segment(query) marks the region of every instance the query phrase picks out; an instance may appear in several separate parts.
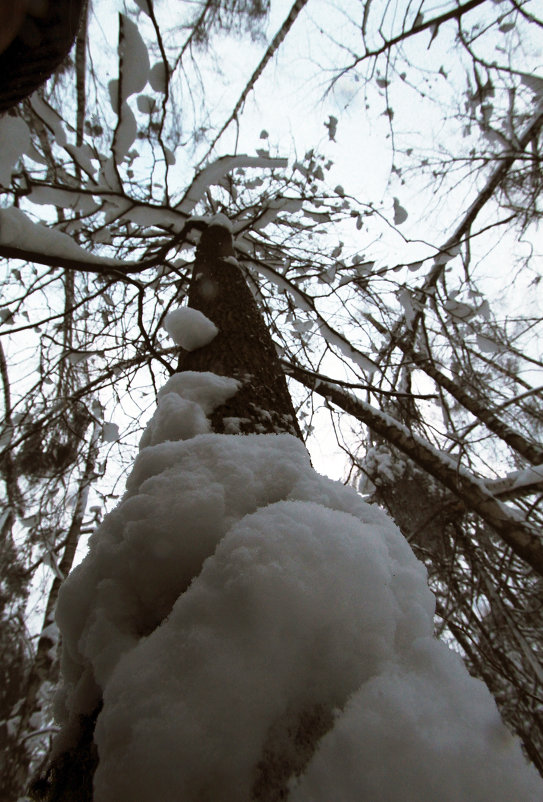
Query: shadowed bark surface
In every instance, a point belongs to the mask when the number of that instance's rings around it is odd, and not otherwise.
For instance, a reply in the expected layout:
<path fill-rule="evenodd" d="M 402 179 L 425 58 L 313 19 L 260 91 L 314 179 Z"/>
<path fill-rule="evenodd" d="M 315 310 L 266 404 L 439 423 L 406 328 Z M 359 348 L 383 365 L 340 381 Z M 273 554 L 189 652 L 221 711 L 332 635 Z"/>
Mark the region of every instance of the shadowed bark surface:
<path fill-rule="evenodd" d="M 213 431 L 221 433 L 290 433 L 302 438 L 283 372 L 273 342 L 241 268 L 234 258 L 234 252 L 231 233 L 223 226 L 211 225 L 203 232 L 197 254 L 188 296 L 189 306 L 199 310 L 218 327 L 219 332 L 209 345 L 181 355 L 178 370 L 208 371 L 240 380 L 243 387 L 212 415 Z"/>

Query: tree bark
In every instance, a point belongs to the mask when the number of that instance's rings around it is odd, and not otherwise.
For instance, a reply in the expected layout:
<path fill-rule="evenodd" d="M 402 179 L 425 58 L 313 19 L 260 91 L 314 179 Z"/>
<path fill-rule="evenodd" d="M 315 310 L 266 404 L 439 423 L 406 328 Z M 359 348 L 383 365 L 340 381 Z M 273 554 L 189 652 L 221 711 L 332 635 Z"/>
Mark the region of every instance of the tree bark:
<path fill-rule="evenodd" d="M 232 236 L 227 228 L 221 225 L 211 225 L 203 231 L 197 253 L 188 296 L 188 305 L 204 313 L 220 330 L 210 344 L 191 352 L 182 352 L 177 370 L 208 371 L 240 380 L 243 386 L 227 403 L 216 410 L 212 417 L 213 430 L 218 433 L 290 433 L 302 438 L 282 368 L 270 334 L 234 254 Z"/>

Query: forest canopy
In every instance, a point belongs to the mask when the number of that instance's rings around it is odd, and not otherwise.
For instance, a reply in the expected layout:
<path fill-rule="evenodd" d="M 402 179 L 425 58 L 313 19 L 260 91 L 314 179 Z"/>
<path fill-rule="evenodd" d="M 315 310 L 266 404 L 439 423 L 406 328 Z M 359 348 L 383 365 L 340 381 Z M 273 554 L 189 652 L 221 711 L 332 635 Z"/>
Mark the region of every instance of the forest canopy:
<path fill-rule="evenodd" d="M 413 6 L 404 0 L 371 2 L 224 2 L 180 3 L 91 1 L 70 54 L 46 85 L 0 118 L 0 256 L 3 260 L 0 367 L 4 413 L 1 431 L 0 651 L 4 656 L 0 711 L 4 786 L 20 792 L 48 755 L 55 726 L 50 699 L 59 675 L 54 614 L 59 584 L 85 551 L 88 536 L 117 502 L 162 385 L 175 370 L 179 352 L 162 327 L 168 313 L 186 303 L 195 251 L 204 222 L 220 214 L 230 221 L 238 259 L 279 354 L 303 435 L 317 469 L 331 473 L 389 512 L 427 570 L 436 601 L 435 631 L 489 687 L 509 727 L 519 735 L 528 758 L 543 773 L 542 670 L 543 545 L 540 536 L 543 493 L 540 198 L 543 109 L 542 21 L 537 2 L 478 0 Z"/>

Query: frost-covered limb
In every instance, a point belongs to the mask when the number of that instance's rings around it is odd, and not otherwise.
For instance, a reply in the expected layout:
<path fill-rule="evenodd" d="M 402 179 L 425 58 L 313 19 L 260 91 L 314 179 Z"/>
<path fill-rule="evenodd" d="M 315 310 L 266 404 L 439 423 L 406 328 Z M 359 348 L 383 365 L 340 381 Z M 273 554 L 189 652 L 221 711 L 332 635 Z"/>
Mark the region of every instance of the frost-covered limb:
<path fill-rule="evenodd" d="M 153 255 L 138 262 L 98 256 L 77 245 L 73 238 L 63 233 L 34 222 L 19 209 L 13 207 L 0 210 L 0 256 L 9 259 L 16 259 L 37 264 L 116 277 L 122 280 L 124 274 L 140 273 L 150 268 L 163 265 L 170 250 L 183 240 L 191 229 L 203 228 L 201 221 L 187 220 L 177 234 L 173 235 L 167 243 L 159 247 Z"/>
<path fill-rule="evenodd" d="M 288 163 L 287 159 L 281 158 L 272 158 L 261 156 L 256 157 L 239 154 L 223 156 L 217 159 L 196 173 L 195 177 L 186 191 L 182 199 L 175 207 L 176 211 L 186 215 L 191 213 L 196 204 L 202 199 L 206 191 L 210 186 L 218 184 L 228 173 L 235 169 L 248 168 L 285 168 Z"/>
<path fill-rule="evenodd" d="M 395 419 L 335 385 L 310 376 L 292 364 L 287 369 L 288 374 L 355 417 L 404 453 L 447 487 L 471 510 L 481 516 L 516 554 L 533 568 L 539 575 L 543 577 L 543 545 L 537 532 L 502 503 L 489 491 L 482 480 L 478 480 L 454 461 L 435 449 Z"/>
<path fill-rule="evenodd" d="M 536 492 L 540 492 L 543 487 L 543 464 L 538 464 L 509 474 L 504 478 L 492 480 L 488 480 L 484 483 L 490 491 L 499 498 L 508 499 L 516 498 Z"/>
<path fill-rule="evenodd" d="M 49 228 L 39 223 L 35 223 L 19 209 L 12 207 L 0 209 L 0 256 L 51 266 L 58 266 L 74 270 L 88 269 L 90 272 L 105 273 L 113 271 L 128 272 L 142 269 L 139 265 L 123 262 L 122 260 L 100 257 L 86 251 L 75 243 L 73 238 L 60 232 Z"/>
<path fill-rule="evenodd" d="M 73 270 L 85 270 L 96 273 L 118 275 L 140 272 L 163 264 L 171 250 L 187 239 L 194 230 L 203 230 L 209 222 L 208 218 L 190 217 L 190 213 L 209 187 L 217 183 L 229 172 L 238 168 L 284 168 L 288 161 L 284 159 L 238 155 L 221 157 L 197 173 L 178 205 L 173 209 L 142 203 L 124 196 L 116 165 L 110 163 L 110 168 L 115 170 L 113 177 L 117 182 L 117 188 L 77 189 L 70 187 L 35 186 L 29 195 L 38 201 L 67 207 L 78 203 L 79 199 L 94 204 L 93 196 L 118 196 L 124 199 L 126 207 L 119 216 L 141 225 L 170 227 L 174 232 L 168 242 L 158 247 L 153 254 L 136 262 L 99 256 L 82 248 L 68 235 L 34 222 L 22 211 L 15 207 L 0 209 L 0 256 L 51 266 L 58 266 Z"/>
<path fill-rule="evenodd" d="M 83 144 L 83 138 L 80 134 L 81 126 L 76 120 L 76 145 L 68 143 L 65 125 L 70 129 L 65 121 L 45 99 L 37 93 L 30 99 L 29 104 L 35 117 L 41 124 L 38 128 L 38 134 L 47 164 L 53 160 L 51 149 L 51 142 L 48 136 L 42 136 L 47 131 L 51 139 L 70 156 L 74 163 L 80 184 L 82 174 L 84 174 L 91 188 L 98 185 L 95 178 L 95 168 L 91 160 L 93 154 L 91 149 Z M 81 30 L 77 37 L 78 79 L 81 84 L 84 67 L 84 61 L 81 66 L 82 57 L 84 30 Z M 84 87 L 77 87 L 78 113 L 84 98 Z M 35 161 L 43 162 L 40 154 L 33 150 L 32 145 L 29 153 Z M 58 165 L 57 170 L 62 177 L 68 179 L 68 174 L 62 166 Z M 86 10 L 84 24 L 86 24 Z"/>
<path fill-rule="evenodd" d="M 357 383 L 336 379 L 332 382 L 338 386 L 350 390 L 364 390 L 379 396 L 394 398 L 411 398 L 425 400 L 435 399 L 439 397 L 434 394 L 416 393 L 406 392 L 398 390 L 386 390 L 372 384 Z M 310 370 L 297 365 L 297 370 L 305 372 L 309 375 L 318 380 L 331 381 L 329 377 L 314 370 Z M 288 360 L 282 358 L 281 362 L 287 370 L 291 364 Z"/>

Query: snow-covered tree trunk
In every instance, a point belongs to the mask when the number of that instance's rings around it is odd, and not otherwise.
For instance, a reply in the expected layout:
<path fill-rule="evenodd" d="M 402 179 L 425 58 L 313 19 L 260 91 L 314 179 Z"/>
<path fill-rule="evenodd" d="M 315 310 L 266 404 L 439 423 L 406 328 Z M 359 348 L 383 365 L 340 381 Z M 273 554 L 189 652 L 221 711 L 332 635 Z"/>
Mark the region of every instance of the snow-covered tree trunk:
<path fill-rule="evenodd" d="M 406 801 L 531 800 L 541 797 L 541 782 L 503 726 L 489 692 L 433 634 L 434 601 L 423 568 L 392 521 L 351 489 L 315 473 L 299 437 L 292 407 L 271 340 L 235 260 L 227 222 L 212 220 L 198 248 L 188 307 L 168 313 L 164 326 L 184 351 L 179 367 L 159 393 L 157 409 L 146 429 L 124 497 L 92 537 L 88 555 L 60 590 L 57 618 L 63 637 L 63 685 L 57 712 L 63 725 L 47 800 L 233 802 L 289 800 L 293 802 L 374 799 Z"/>
<path fill-rule="evenodd" d="M 182 343 L 178 371 L 201 371 L 239 379 L 239 389 L 209 414 L 212 431 L 219 433 L 242 434 L 289 433 L 302 438 L 284 375 L 269 332 L 235 256 L 231 228 L 227 219 L 218 215 L 203 231 L 198 245 L 188 297 L 188 308 L 197 310 L 217 326 L 218 332 L 208 344 L 197 347 L 181 338 Z M 49 783 L 38 782 L 33 790 L 38 798 L 63 802 L 77 798 L 79 802 L 92 799 L 92 780 L 97 761 L 96 749 L 93 739 L 95 721 L 101 707 L 100 702 L 93 711 L 80 717 L 78 740 L 56 757 L 51 770 Z M 308 729 L 315 726 L 321 735 L 320 712 L 305 715 L 297 737 L 310 740 Z M 180 324 L 189 340 L 198 336 L 198 320 Z M 268 797 L 262 796 L 267 768 L 262 764 L 259 776 L 259 799 Z M 176 331 L 175 313 L 170 318 L 170 326 Z"/>

